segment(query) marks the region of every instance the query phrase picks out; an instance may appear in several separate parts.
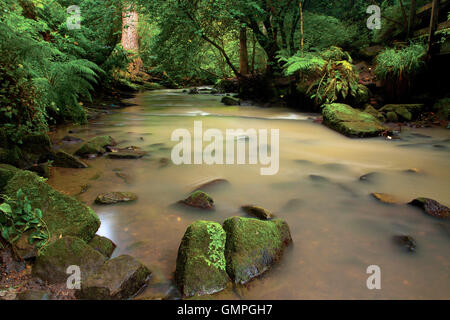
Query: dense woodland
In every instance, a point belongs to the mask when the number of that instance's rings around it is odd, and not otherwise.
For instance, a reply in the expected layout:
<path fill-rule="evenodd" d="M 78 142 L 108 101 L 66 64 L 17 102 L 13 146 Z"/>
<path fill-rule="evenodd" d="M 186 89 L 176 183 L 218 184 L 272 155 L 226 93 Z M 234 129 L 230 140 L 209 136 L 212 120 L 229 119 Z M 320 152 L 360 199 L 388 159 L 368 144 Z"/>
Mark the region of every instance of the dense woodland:
<path fill-rule="evenodd" d="M 367 26 L 368 15 L 365 10 L 372 2 L 364 0 L 320 1 L 224 1 L 126 1 L 114 0 L 100 1 L 6 0 L 1 3 L 0 33 L 1 67 L 1 128 L 8 138 L 18 142 L 25 132 L 47 130 L 48 125 L 65 121 L 86 122 L 85 102 L 98 92 L 121 88 L 139 89 L 139 85 L 146 84 L 148 88 L 163 86 L 173 88 L 198 84 L 213 84 L 227 78 L 250 79 L 243 87 L 264 99 L 285 95 L 294 107 L 308 109 L 311 98 L 318 105 L 356 95 L 359 78 L 353 63 L 363 60 L 374 66 L 378 78 L 399 86 L 388 99 L 405 99 L 418 74 L 426 71 L 428 33 L 417 36 L 414 32 L 421 24 L 427 26 L 430 17 L 410 19 L 411 4 L 417 9 L 428 1 L 375 1 L 382 9 L 381 30 L 370 30 Z M 261 78 L 268 78 L 272 82 L 290 75 L 297 87 L 277 88 L 272 96 L 266 96 L 267 90 L 257 90 L 258 86 L 272 85 L 261 82 Z M 80 11 L 80 29 L 69 29 L 67 7 L 78 4 Z M 434 41 L 444 44 L 449 33 L 444 28 Z M 433 98 L 442 98 L 445 92 L 438 92 Z M 448 13 L 441 9 L 441 16 Z M 301 105 L 295 101 L 307 102 Z"/>

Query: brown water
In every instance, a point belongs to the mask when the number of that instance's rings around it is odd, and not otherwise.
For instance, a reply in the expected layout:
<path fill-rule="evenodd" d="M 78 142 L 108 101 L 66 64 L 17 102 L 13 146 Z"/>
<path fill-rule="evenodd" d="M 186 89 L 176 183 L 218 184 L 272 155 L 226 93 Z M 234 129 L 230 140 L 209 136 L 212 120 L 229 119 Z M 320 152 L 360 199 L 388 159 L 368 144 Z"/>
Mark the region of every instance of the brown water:
<path fill-rule="evenodd" d="M 105 157 L 89 160 L 90 169 L 54 169 L 50 183 L 59 190 L 78 197 L 97 212 L 102 222 L 99 234 L 110 238 L 119 245 L 114 255 L 127 254 L 135 256 L 156 272 L 152 284 L 159 284 L 159 290 L 152 286 L 143 293 L 141 298 L 167 288 L 164 284 L 173 278 L 178 247 L 187 225 L 198 219 L 213 220 L 222 223 L 227 217 L 244 214 L 238 209 L 242 205 L 252 203 L 269 209 L 289 224 L 294 242 L 279 265 L 261 279 L 254 280 L 247 288 L 236 293 L 222 294 L 217 298 L 279 299 L 450 299 L 450 234 L 440 221 L 424 215 L 421 211 L 406 205 L 390 206 L 379 203 L 370 196 L 371 192 L 391 193 L 406 203 L 418 196 L 430 197 L 450 206 L 450 129 L 419 129 L 402 131 L 401 140 L 389 141 L 382 138 L 355 140 L 344 137 L 311 120 L 310 116 L 283 109 L 267 109 L 255 107 L 224 107 L 220 102 L 220 97 L 183 94 L 179 91 L 156 91 L 143 94 L 132 100 L 137 106 L 115 111 L 94 121 L 88 126 L 59 128 L 53 137 L 56 141 L 73 129 L 73 135 L 84 139 L 101 134 L 111 135 L 124 147 L 132 145 L 150 151 L 150 155 L 138 160 L 113 160 Z M 160 158 L 170 158 L 171 148 L 175 143 L 169 140 L 174 129 L 185 128 L 193 132 L 194 120 L 202 120 L 204 128 L 233 129 L 280 129 L 280 169 L 276 176 L 260 176 L 260 165 L 186 165 L 161 167 Z M 210 191 L 216 203 L 216 212 L 183 211 L 172 206 L 199 184 L 213 178 L 225 178 L 231 182 L 231 187 Z M 99 206 L 92 203 L 98 194 L 106 191 L 131 191 L 138 194 L 139 200 L 131 205 Z M 381 290 L 367 290 L 368 265 L 378 265 L 381 269 Z M 417 252 L 410 253 L 392 241 L 393 235 L 412 235 L 417 240 Z M 370 172 L 380 173 L 373 182 L 361 182 L 359 177 Z M 78 145 L 60 144 L 62 148 L 73 152 Z M 312 180 L 310 175 L 319 175 L 329 180 L 325 181 Z M 419 173 L 404 172 L 410 168 L 419 168 Z M 82 188 L 88 188 L 85 193 L 79 194 Z"/>

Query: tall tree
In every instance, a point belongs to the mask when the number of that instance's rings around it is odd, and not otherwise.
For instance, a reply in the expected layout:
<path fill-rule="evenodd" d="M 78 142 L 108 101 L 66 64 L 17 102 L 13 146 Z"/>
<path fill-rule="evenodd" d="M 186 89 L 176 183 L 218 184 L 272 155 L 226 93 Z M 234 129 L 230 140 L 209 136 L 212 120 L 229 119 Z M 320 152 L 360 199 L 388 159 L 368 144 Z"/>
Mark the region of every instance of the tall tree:
<path fill-rule="evenodd" d="M 242 75 L 246 75 L 249 73 L 248 70 L 249 66 L 248 58 L 247 37 L 247 31 L 245 26 L 240 28 L 240 74 Z"/>
<path fill-rule="evenodd" d="M 138 26 L 139 21 L 138 14 L 133 5 L 127 5 L 122 14 L 122 33 L 121 44 L 125 50 L 129 51 L 129 56 L 132 61 L 130 62 L 129 67 L 129 71 L 133 77 L 140 72 L 143 65 L 142 59 L 139 56 L 139 49 Z"/>

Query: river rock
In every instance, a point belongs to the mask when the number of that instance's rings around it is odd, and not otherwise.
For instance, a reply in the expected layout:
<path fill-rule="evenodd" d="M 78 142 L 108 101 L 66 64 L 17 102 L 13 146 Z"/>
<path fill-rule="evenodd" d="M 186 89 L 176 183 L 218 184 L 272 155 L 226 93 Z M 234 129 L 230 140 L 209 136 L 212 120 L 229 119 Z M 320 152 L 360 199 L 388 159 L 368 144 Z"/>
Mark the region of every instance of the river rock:
<path fill-rule="evenodd" d="M 370 194 L 377 200 L 383 203 L 388 204 L 400 204 L 401 202 L 400 200 L 393 196 L 389 194 L 381 193 L 377 193 L 375 192 Z"/>
<path fill-rule="evenodd" d="M 394 242 L 398 245 L 401 246 L 405 247 L 408 251 L 413 252 L 416 250 L 417 245 L 415 240 L 413 237 L 405 235 L 398 235 L 393 237 Z"/>
<path fill-rule="evenodd" d="M 248 214 L 258 218 L 262 220 L 269 220 L 273 218 L 273 214 L 268 210 L 264 209 L 264 208 L 252 205 L 245 205 L 247 206 L 242 206 L 243 211 L 244 211 Z"/>
<path fill-rule="evenodd" d="M 90 241 L 97 231 L 100 225 L 100 220 L 93 210 L 74 198 L 58 192 L 48 185 L 45 181 L 34 173 L 28 171 L 18 170 L 14 176 L 9 181 L 4 189 L 4 195 L 14 199 L 20 188 L 30 201 L 32 208 L 40 208 L 43 214 L 43 219 L 49 229 L 51 236 L 55 238 L 61 235 L 66 236 L 75 236 L 80 238 L 85 241 Z"/>
<path fill-rule="evenodd" d="M 88 165 L 74 156 L 64 151 L 60 150 L 54 154 L 53 158 L 53 165 L 57 167 L 68 168 L 88 168 Z"/>
<path fill-rule="evenodd" d="M 114 204 L 122 202 L 129 202 L 137 200 L 137 195 L 133 193 L 129 192 L 108 192 L 110 193 L 105 193 L 98 195 L 95 201 L 98 204 L 103 204 L 105 205 L 110 204 Z"/>
<path fill-rule="evenodd" d="M 446 219 L 450 218 L 450 210 L 447 206 L 443 205 L 436 201 L 432 199 L 426 198 L 417 198 L 410 202 L 409 204 L 420 208 L 427 214 L 434 217 L 442 219 Z"/>
<path fill-rule="evenodd" d="M 221 225 L 215 222 L 201 221 L 197 221 L 188 226 L 181 242 L 178 252 L 175 277 L 176 283 L 182 294 L 187 297 L 198 296 L 220 292 L 225 288 L 229 282 L 229 278 L 226 271 L 226 262 L 224 253 L 225 249 L 226 235 Z"/>
<path fill-rule="evenodd" d="M 221 102 L 226 105 L 229 106 L 236 106 L 240 105 L 240 101 L 239 100 L 232 97 L 226 96 L 222 98 Z"/>
<path fill-rule="evenodd" d="M 350 137 L 371 137 L 380 135 L 383 131 L 387 130 L 375 117 L 370 114 L 355 109 L 345 104 L 334 103 L 332 104 L 324 105 L 322 112 L 323 114 L 323 123 L 330 128 Z"/>
<path fill-rule="evenodd" d="M 34 164 L 26 169 L 27 170 L 35 173 L 39 175 L 39 176 L 47 179 L 50 178 L 50 164 L 49 162 L 45 162 L 45 163 Z"/>
<path fill-rule="evenodd" d="M 227 272 L 235 283 L 245 284 L 245 283 L 269 270 L 276 262 L 280 260 L 284 252 L 286 246 L 291 244 L 292 240 L 289 228 L 285 221 L 276 219 L 277 220 L 264 221 L 251 218 L 233 217 L 225 220 L 223 227 L 227 235 L 225 254 L 227 265 Z"/>
<path fill-rule="evenodd" d="M 96 234 L 88 244 L 90 246 L 95 250 L 99 252 L 105 256 L 106 258 L 110 258 L 116 247 L 116 244 L 111 240 L 105 237 L 100 236 Z"/>
<path fill-rule="evenodd" d="M 230 184 L 231 183 L 227 180 L 222 178 L 217 178 L 210 180 L 201 184 L 196 187 L 195 187 L 194 191 L 205 190 L 211 190 L 221 186 L 229 186 Z"/>
<path fill-rule="evenodd" d="M 381 108 L 379 111 L 386 114 L 387 119 L 393 122 L 400 120 L 404 121 L 408 121 L 415 120 L 420 115 L 424 108 L 424 104 L 388 104 Z"/>
<path fill-rule="evenodd" d="M 76 237 L 66 236 L 52 242 L 39 252 L 32 269 L 32 274 L 50 283 L 61 283 L 67 281 L 68 276 L 67 271 L 67 267 L 74 265 L 80 267 L 82 281 L 95 272 L 105 263 L 105 257 L 82 240 Z"/>
<path fill-rule="evenodd" d="M 105 148 L 109 146 L 113 146 L 117 144 L 116 143 L 112 137 L 106 135 L 104 136 L 98 136 L 93 138 L 89 140 L 80 147 L 75 153 L 77 155 L 82 156 L 86 156 L 92 154 L 103 154 L 106 152 Z"/>
<path fill-rule="evenodd" d="M 189 197 L 184 200 L 180 202 L 184 204 L 191 207 L 209 210 L 214 208 L 214 200 L 206 193 L 200 190 L 199 190 L 192 192 Z"/>
<path fill-rule="evenodd" d="M 112 149 L 112 152 L 108 153 L 108 157 L 112 159 L 139 159 L 148 154 L 149 153 L 144 151 L 137 149 L 139 148 L 127 147 L 129 148 L 119 149 Z"/>
<path fill-rule="evenodd" d="M 135 295 L 146 285 L 148 278 L 151 274 L 150 270 L 140 262 L 132 257 L 127 255 L 123 255 L 106 262 L 98 271 L 90 275 L 86 280 L 81 282 L 81 290 L 76 292 L 77 299 L 96 300 L 118 300 L 129 299 Z"/>

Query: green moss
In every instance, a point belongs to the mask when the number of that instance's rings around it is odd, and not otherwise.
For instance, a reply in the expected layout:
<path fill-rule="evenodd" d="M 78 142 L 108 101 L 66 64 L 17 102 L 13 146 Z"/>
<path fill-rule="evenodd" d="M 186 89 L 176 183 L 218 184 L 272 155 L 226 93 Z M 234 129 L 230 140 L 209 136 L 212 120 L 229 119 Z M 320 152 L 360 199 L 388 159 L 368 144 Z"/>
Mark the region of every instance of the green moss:
<path fill-rule="evenodd" d="M 202 221 L 196 221 L 188 227 L 180 245 L 178 253 L 176 272 L 175 276 L 177 284 L 184 296 L 188 296 L 211 294 L 221 291 L 226 287 L 229 279 L 225 269 L 226 262 L 224 254 L 226 237 L 225 233 L 220 224 L 214 222 Z"/>
<path fill-rule="evenodd" d="M 95 235 L 91 241 L 87 244 L 90 246 L 95 250 L 99 252 L 105 256 L 105 257 L 110 258 L 116 247 L 116 246 L 110 239 L 101 236 Z"/>
<path fill-rule="evenodd" d="M 187 198 L 181 202 L 189 206 L 204 209 L 212 209 L 214 206 L 214 200 L 206 193 L 200 190 L 198 190 L 191 193 L 191 195 Z"/>
<path fill-rule="evenodd" d="M 323 120 L 324 124 L 337 131 L 347 136 L 354 137 L 366 137 L 377 136 L 386 129 L 374 116 L 368 113 L 357 110 L 345 104 L 333 103 L 335 104 L 324 105 L 322 113 L 323 113 Z"/>
<path fill-rule="evenodd" d="M 20 170 L 18 169 L 13 166 L 5 164 L 0 164 L 0 192 L 2 192 L 5 186 L 6 186 L 10 179 L 12 179 L 16 172 Z"/>
<path fill-rule="evenodd" d="M 67 235 L 76 236 L 86 241 L 90 241 L 100 226 L 100 220 L 93 210 L 72 197 L 67 196 L 58 192 L 45 183 L 45 179 L 40 178 L 34 173 L 20 170 L 10 179 L 4 190 L 5 195 L 13 198 L 20 188 L 31 202 L 32 207 L 41 209 L 43 213 L 43 219 L 46 223 L 53 238 Z"/>
<path fill-rule="evenodd" d="M 85 143 L 77 150 L 75 154 L 81 156 L 89 154 L 99 154 L 104 153 L 106 152 L 105 147 L 115 145 L 116 143 L 111 136 L 98 136 L 91 139 Z"/>
<path fill-rule="evenodd" d="M 225 255 L 227 263 L 227 271 L 236 283 L 244 284 L 253 278 L 269 270 L 272 265 L 281 258 L 284 251 L 285 246 L 289 245 L 292 241 L 289 228 L 284 220 L 278 220 L 264 221 L 251 218 L 233 217 L 226 220 L 223 226 L 227 236 Z"/>
<path fill-rule="evenodd" d="M 446 98 L 439 100 L 433 107 L 434 112 L 435 112 L 440 119 L 446 120 L 450 120 L 450 98 Z"/>

